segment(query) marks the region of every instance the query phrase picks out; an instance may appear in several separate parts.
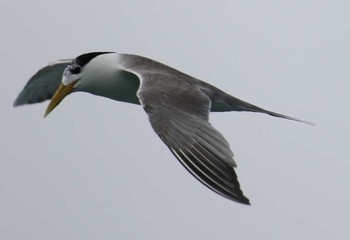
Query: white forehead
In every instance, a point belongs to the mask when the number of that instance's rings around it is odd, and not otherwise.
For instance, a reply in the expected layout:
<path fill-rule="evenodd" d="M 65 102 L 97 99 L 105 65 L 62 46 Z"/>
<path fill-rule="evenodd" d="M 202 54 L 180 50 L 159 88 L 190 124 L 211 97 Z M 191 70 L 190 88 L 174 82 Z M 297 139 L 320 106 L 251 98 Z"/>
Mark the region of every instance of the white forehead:
<path fill-rule="evenodd" d="M 106 74 L 107 72 L 114 71 L 117 69 L 120 62 L 120 57 L 118 54 L 114 53 L 105 53 L 107 54 L 102 54 L 97 56 L 94 58 L 87 64 L 82 68 L 80 73 L 78 74 L 74 74 L 70 72 L 68 68 L 73 65 L 76 64 L 73 59 L 71 64 L 67 66 L 68 67 L 64 70 L 62 80 L 62 84 L 66 86 L 73 82 L 78 80 L 84 76 L 97 75 L 101 73 L 102 72 Z"/>
<path fill-rule="evenodd" d="M 62 84 L 66 86 L 75 81 L 79 79 L 80 78 L 82 73 L 81 72 L 78 74 L 73 74 L 69 71 L 68 67 L 64 70 L 62 78 Z"/>

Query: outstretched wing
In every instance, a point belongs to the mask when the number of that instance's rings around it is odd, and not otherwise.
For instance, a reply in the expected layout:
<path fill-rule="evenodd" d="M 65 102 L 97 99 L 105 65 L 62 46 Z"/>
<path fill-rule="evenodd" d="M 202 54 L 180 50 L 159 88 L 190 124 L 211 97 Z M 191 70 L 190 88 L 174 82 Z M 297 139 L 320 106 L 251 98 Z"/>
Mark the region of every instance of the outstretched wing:
<path fill-rule="evenodd" d="M 234 168 L 236 165 L 233 159 L 233 154 L 229 147 L 228 143 L 224 138 L 208 121 L 208 117 L 211 105 L 209 97 L 202 92 L 198 87 L 192 85 L 190 81 L 180 81 L 171 75 L 155 73 L 139 73 L 138 74 L 141 79 L 141 84 L 138 92 L 138 96 L 142 105 L 149 116 L 150 123 L 155 131 L 170 150 L 185 168 L 202 183 L 219 194 L 227 198 L 240 203 L 249 204 L 249 199 L 244 196 L 237 178 Z"/>
<path fill-rule="evenodd" d="M 73 59 L 63 59 L 65 60 L 60 60 L 53 62 L 41 69 L 34 75 L 30 79 L 25 86 L 16 99 L 13 105 L 16 106 L 35 103 L 42 102 L 46 100 L 51 99 L 61 83 L 63 72 L 66 67 Z"/>

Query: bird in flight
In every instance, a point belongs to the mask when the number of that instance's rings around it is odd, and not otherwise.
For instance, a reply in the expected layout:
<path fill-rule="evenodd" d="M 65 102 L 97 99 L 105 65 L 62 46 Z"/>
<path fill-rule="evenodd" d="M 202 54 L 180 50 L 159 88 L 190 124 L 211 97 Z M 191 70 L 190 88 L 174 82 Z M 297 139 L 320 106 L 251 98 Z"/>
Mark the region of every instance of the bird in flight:
<path fill-rule="evenodd" d="M 310 124 L 309 122 L 266 110 L 236 98 L 209 84 L 159 62 L 141 56 L 111 52 L 91 52 L 79 56 L 74 59 L 57 60 L 39 70 L 28 82 L 15 101 L 14 106 L 36 103 L 51 99 L 44 116 L 46 116 L 69 94 L 75 92 L 85 92 L 119 101 L 141 105 L 148 115 L 151 125 L 156 133 L 182 165 L 198 180 L 213 191 L 233 201 L 245 204 L 250 204 L 249 199 L 243 194 L 234 169 L 236 165 L 229 144 L 220 132 L 215 129 L 208 121 L 210 112 L 241 111 L 260 112 L 276 117 L 283 118 Z"/>

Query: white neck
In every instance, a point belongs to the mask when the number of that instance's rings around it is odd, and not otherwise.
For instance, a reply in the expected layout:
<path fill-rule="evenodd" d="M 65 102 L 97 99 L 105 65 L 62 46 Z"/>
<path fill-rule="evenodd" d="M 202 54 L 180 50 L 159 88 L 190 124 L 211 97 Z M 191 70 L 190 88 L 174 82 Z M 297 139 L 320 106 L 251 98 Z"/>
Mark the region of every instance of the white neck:
<path fill-rule="evenodd" d="M 140 82 L 137 76 L 120 68 L 120 63 L 121 65 L 123 55 L 115 53 L 110 53 L 98 56 L 91 60 L 85 67 L 81 79 L 77 82 L 76 87 L 76 91 L 88 92 L 92 94 L 109 98 L 119 101 L 122 101 L 132 103 L 139 104 L 139 101 L 136 95 Z"/>

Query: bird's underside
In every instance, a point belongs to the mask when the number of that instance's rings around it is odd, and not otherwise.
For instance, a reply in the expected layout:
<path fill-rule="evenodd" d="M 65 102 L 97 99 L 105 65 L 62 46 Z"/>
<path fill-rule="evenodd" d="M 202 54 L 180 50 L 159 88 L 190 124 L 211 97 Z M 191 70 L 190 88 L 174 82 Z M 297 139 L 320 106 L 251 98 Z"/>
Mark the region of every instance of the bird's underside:
<path fill-rule="evenodd" d="M 61 83 L 62 75 L 75 77 L 73 70 L 80 73 L 78 80 L 72 82 L 70 91 L 84 91 L 116 100 L 120 100 L 119 96 L 111 96 L 111 87 L 113 88 L 114 80 L 118 88 L 128 86 L 125 90 L 136 89 L 127 85 L 130 79 L 118 79 L 121 74 L 110 74 L 115 64 L 116 72 L 124 71 L 130 73 L 130 78 L 138 79 L 139 83 L 137 92 L 131 93 L 137 96 L 138 101 L 130 100 L 129 103 L 140 103 L 148 114 L 150 122 L 154 130 L 182 165 L 195 177 L 206 186 L 217 193 L 231 200 L 248 205 L 250 201 L 243 194 L 234 169 L 236 165 L 233 159 L 233 154 L 226 140 L 208 121 L 210 111 L 248 111 L 265 113 L 277 117 L 308 123 L 298 119 L 269 111 L 243 101 L 228 94 L 213 86 L 153 60 L 139 56 L 104 52 L 105 53 L 91 53 L 79 56 L 75 59 L 57 61 L 39 70 L 28 82 L 15 101 L 14 106 L 39 102 L 49 99 L 53 102 L 61 90 L 65 88 Z M 97 70 L 102 72 L 97 76 L 106 76 L 99 88 L 98 79 L 91 78 Z M 64 96 L 49 110 L 51 111 L 62 100 Z M 93 81 L 95 89 L 88 86 Z M 110 89 L 104 90 L 103 87 L 108 85 Z M 95 72 L 91 73 L 91 69 L 96 69 Z M 119 88 L 115 92 L 121 92 Z M 77 65 L 80 69 L 76 69 Z"/>

